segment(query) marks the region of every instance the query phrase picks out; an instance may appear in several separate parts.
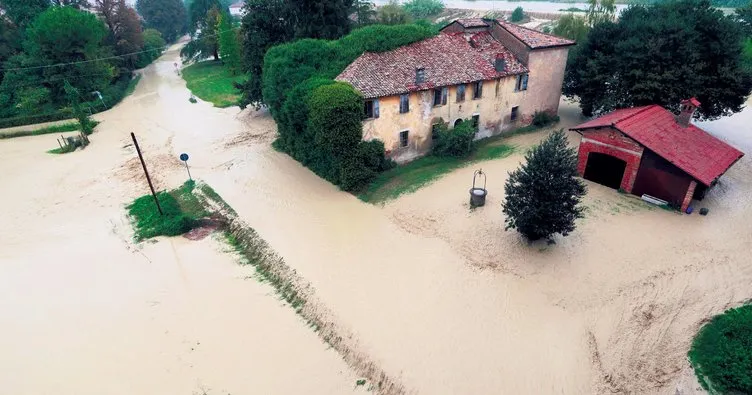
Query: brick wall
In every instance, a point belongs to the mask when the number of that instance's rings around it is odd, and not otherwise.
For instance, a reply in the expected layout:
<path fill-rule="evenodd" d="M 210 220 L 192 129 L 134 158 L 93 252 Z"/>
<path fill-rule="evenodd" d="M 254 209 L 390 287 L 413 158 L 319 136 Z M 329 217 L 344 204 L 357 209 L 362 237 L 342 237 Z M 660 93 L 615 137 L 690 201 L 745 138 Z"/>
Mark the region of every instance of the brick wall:
<path fill-rule="evenodd" d="M 587 165 L 588 155 L 592 152 L 606 154 L 622 160 L 626 162 L 626 166 L 620 186 L 620 188 L 628 193 L 631 193 L 640 165 L 643 152 L 643 148 L 638 144 L 615 130 L 608 128 L 597 130 L 583 132 L 583 137 L 580 143 L 578 155 L 578 173 L 583 176 Z M 619 137 L 614 136 L 615 132 Z"/>
<path fill-rule="evenodd" d="M 681 207 L 681 211 L 682 213 L 686 212 L 687 209 L 691 203 L 697 184 L 697 182 L 696 181 L 692 181 L 689 186 Z"/>

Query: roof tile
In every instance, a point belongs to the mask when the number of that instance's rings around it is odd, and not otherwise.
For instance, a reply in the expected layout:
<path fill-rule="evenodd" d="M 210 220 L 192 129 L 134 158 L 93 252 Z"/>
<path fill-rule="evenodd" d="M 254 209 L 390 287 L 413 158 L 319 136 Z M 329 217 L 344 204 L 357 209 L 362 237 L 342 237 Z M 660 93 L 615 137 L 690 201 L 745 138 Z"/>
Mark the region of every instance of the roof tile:
<path fill-rule="evenodd" d="M 495 20 L 499 25 L 525 44 L 532 49 L 536 49 L 553 47 L 574 45 L 575 41 L 570 40 L 541 32 L 518 25 L 501 20 Z"/>
<path fill-rule="evenodd" d="M 500 77 L 528 72 L 527 68 L 506 48 L 485 31 L 467 36 L 462 33 L 442 33 L 434 37 L 389 51 L 380 53 L 366 52 L 347 67 L 335 80 L 349 82 L 367 98 L 380 97 L 430 89 L 441 86 L 447 86 L 483 80 L 495 79 Z M 425 69 L 425 82 L 416 84 L 416 71 L 419 67 Z M 502 71 L 496 71 L 494 64 L 497 58 L 503 58 L 505 67 Z"/>
<path fill-rule="evenodd" d="M 598 118 L 577 126 L 571 129 L 579 131 L 586 129 L 610 126 L 615 128 L 670 162 L 703 184 L 708 186 L 727 171 L 744 154 L 735 148 L 692 124 L 686 127 L 679 126 L 673 113 L 658 105 L 648 106 L 617 110 Z"/>

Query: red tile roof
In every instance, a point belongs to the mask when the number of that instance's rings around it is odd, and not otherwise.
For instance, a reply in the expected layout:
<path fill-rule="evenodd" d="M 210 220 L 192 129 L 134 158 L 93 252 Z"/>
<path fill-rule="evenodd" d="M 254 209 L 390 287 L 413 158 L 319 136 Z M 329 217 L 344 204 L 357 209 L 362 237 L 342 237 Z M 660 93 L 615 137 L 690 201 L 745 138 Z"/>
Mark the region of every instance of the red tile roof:
<path fill-rule="evenodd" d="M 501 27 L 506 30 L 522 42 L 531 49 L 536 49 L 574 45 L 575 41 L 570 40 L 541 32 L 518 25 L 501 20 L 494 21 Z"/>
<path fill-rule="evenodd" d="M 489 23 L 485 21 L 481 18 L 465 18 L 463 19 L 459 19 L 456 21 L 462 25 L 462 26 L 466 28 L 485 27 L 489 27 L 490 25 Z"/>
<path fill-rule="evenodd" d="M 647 148 L 670 162 L 703 184 L 709 186 L 724 173 L 744 154 L 735 148 L 692 124 L 684 128 L 677 123 L 674 114 L 658 105 L 640 107 L 617 110 L 573 128 L 572 130 L 580 131 L 586 129 L 602 127 L 614 127 Z"/>
<path fill-rule="evenodd" d="M 528 72 L 527 68 L 507 49 L 487 32 L 482 32 L 466 37 L 461 33 L 443 34 L 386 52 L 378 53 L 366 52 L 347 67 L 335 80 L 349 82 L 367 98 L 374 98 L 430 89 L 437 87 L 468 83 L 481 80 L 489 80 Z M 416 71 L 420 68 L 425 68 L 425 82 L 416 85 Z M 505 68 L 498 73 L 495 68 L 495 61 L 498 57 L 504 59 Z"/>

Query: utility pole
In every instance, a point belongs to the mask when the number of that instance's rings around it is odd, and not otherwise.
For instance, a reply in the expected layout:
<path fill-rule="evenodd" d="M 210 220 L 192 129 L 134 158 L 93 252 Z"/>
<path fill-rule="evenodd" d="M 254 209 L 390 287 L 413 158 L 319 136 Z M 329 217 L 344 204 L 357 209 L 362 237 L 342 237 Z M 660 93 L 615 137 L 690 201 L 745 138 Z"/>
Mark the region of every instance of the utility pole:
<path fill-rule="evenodd" d="M 151 180 L 140 149 L 135 135 L 132 131 L 131 136 L 136 150 L 143 168 L 147 181 L 154 199 L 156 205 L 160 215 L 164 215 L 159 202 Z"/>

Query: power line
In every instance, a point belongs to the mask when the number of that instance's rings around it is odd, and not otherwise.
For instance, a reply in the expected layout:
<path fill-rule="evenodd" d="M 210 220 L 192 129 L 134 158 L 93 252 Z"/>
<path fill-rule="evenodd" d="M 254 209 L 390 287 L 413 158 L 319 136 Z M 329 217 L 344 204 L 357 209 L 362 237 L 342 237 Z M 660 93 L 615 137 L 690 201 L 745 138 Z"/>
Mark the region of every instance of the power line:
<path fill-rule="evenodd" d="M 65 66 L 95 62 L 105 60 L 109 60 L 114 59 L 160 50 L 164 50 L 170 47 L 170 45 L 167 45 L 157 48 L 129 53 L 94 59 L 89 60 L 72 62 L 55 64 L 51 65 L 25 67 L 7 68 L 0 69 L 0 72 L 27 70 L 41 69 L 55 67 Z M 228 30 L 224 30 L 208 36 L 204 36 L 204 38 L 209 37 L 216 37 L 223 33 L 234 30 L 230 29 Z"/>

